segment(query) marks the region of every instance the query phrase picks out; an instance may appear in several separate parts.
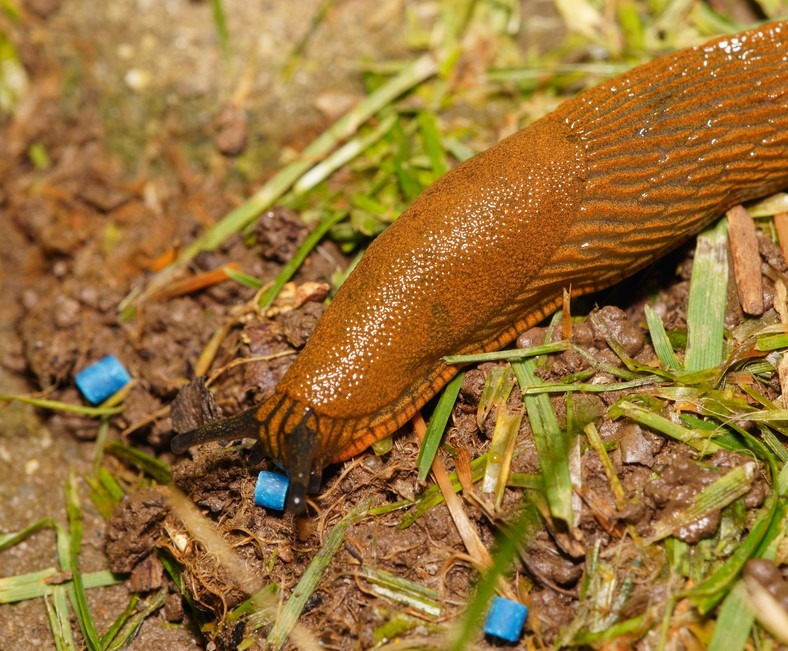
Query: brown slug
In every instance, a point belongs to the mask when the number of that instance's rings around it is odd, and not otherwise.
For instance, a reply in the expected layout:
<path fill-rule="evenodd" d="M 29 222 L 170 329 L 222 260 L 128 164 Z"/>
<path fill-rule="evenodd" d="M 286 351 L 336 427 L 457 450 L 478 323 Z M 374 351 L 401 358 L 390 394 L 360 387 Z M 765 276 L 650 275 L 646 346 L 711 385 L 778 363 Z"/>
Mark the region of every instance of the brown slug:
<path fill-rule="evenodd" d="M 259 450 L 290 472 L 289 509 L 303 511 L 307 486 L 326 464 L 346 459 L 404 425 L 457 371 L 443 356 L 497 350 L 559 307 L 564 286 L 576 296 L 606 288 L 675 248 L 731 206 L 788 187 L 788 22 L 778 22 L 659 58 L 597 86 L 562 104 L 552 113 L 455 168 L 426 189 L 400 217 L 371 244 L 326 311 L 307 344 L 267 401 L 241 414 L 176 437 L 171 445 L 176 454 L 205 441 L 259 436 Z"/>

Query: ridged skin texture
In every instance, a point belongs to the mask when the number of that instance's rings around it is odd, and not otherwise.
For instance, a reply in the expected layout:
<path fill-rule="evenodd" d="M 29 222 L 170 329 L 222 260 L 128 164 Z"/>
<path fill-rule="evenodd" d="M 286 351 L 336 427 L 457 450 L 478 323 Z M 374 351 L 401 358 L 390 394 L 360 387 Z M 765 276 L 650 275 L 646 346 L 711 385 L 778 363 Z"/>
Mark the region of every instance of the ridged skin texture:
<path fill-rule="evenodd" d="M 562 104 L 556 111 L 452 170 L 425 191 L 372 245 L 338 292 L 306 346 L 268 400 L 230 423 L 187 433 L 179 446 L 233 435 L 255 423 L 263 452 L 290 471 L 294 493 L 302 493 L 308 477 L 326 464 L 345 459 L 401 426 L 458 371 L 441 360 L 442 356 L 494 350 L 510 342 L 518 332 L 539 322 L 559 305 L 562 289 L 570 286 L 575 297 L 609 286 L 684 242 L 716 216 L 736 204 L 788 187 L 788 23 L 780 22 L 666 56 L 606 82 Z"/>

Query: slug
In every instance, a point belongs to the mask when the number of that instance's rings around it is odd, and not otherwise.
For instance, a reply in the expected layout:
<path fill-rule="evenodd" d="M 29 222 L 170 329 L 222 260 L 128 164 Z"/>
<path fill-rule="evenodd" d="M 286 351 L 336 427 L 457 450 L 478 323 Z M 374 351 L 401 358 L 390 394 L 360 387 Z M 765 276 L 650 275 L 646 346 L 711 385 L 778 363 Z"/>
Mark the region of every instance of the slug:
<path fill-rule="evenodd" d="M 555 111 L 453 169 L 430 186 L 369 247 L 320 320 L 310 340 L 267 400 L 236 416 L 175 437 L 171 448 L 177 453 L 209 440 L 258 437 L 258 450 L 290 473 L 288 508 L 301 512 L 309 484 L 319 480 L 324 465 L 347 459 L 405 424 L 458 370 L 442 360 L 443 356 L 497 350 L 560 307 L 564 286 L 577 296 L 603 289 L 638 270 L 684 242 L 729 207 L 788 187 L 788 24 L 785 20 L 656 59 L 563 102 Z"/>

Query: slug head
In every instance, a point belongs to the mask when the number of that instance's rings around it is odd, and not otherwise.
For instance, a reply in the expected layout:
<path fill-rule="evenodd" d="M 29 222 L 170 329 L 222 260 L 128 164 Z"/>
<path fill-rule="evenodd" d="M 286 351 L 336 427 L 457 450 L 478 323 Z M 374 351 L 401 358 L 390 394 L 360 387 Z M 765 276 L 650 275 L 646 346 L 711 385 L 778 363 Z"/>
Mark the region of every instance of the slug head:
<path fill-rule="evenodd" d="M 266 457 L 287 471 L 290 479 L 287 498 L 287 509 L 297 514 L 304 513 L 307 493 L 319 490 L 324 459 L 319 441 L 319 418 L 312 408 L 301 404 L 285 396 L 276 394 L 260 405 L 229 418 L 214 422 L 174 437 L 171 443 L 171 450 L 176 454 L 182 454 L 190 447 L 213 441 L 227 441 L 242 438 L 256 438 L 257 442 L 250 453 L 249 462 L 254 465 Z"/>

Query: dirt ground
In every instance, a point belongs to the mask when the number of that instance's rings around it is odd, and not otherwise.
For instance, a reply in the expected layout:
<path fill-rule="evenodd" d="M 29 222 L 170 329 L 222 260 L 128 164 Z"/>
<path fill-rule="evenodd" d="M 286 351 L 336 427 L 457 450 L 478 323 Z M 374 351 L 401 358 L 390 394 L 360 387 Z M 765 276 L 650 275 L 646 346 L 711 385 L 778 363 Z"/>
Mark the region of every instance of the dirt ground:
<path fill-rule="evenodd" d="M 87 364 L 113 351 L 144 384 L 126 413 L 128 425 L 171 401 L 214 324 L 193 318 L 202 308 L 184 303 L 161 322 L 118 324 L 116 309 L 123 297 L 144 278 L 156 256 L 192 237 L 256 188 L 294 150 L 301 149 L 328 121 L 314 105 L 321 94 L 359 95 L 356 61 L 403 51 L 395 36 L 399 3 L 375 3 L 381 15 L 370 15 L 370 2 L 341 2 L 311 38 L 306 56 L 286 84 L 279 75 L 295 43 L 304 36 L 321 3 L 309 0 L 297 4 L 224 2 L 235 58 L 229 65 L 222 59 L 209 3 L 167 2 L 98 3 L 53 1 L 23 3 L 20 21 L 4 21 L 28 74 L 27 91 L 14 119 L 3 122 L 0 149 L 2 153 L 0 287 L 4 307 L 0 312 L 0 394 L 21 394 L 45 389 L 50 397 L 80 403 L 72 375 Z M 0 520 L 3 531 L 16 531 L 49 514 L 65 525 L 63 484 L 71 467 L 78 476 L 90 472 L 97 422 L 12 403 L 0 410 Z M 1 649 L 54 648 L 42 600 L 2 606 Z M 53 532 L 41 532 L 3 553 L 1 575 L 10 576 L 58 565 Z M 205 645 L 203 637 L 188 626 L 165 626 L 161 615 L 146 622 L 131 648 L 184 649 Z M 83 493 L 85 537 L 81 559 L 87 572 L 108 568 L 104 547 L 104 520 Z M 123 585 L 88 592 L 99 630 L 107 627 L 126 605 L 129 591 Z M 239 106 L 249 114 L 239 126 L 250 146 L 247 157 L 224 158 L 215 142 L 233 126 L 220 126 L 223 115 L 237 115 Z M 133 440 L 152 452 L 166 451 L 170 427 L 166 418 Z M 51 163 L 46 170 L 36 170 L 27 154 L 32 144 L 41 142 Z M 264 278 L 272 269 L 250 250 L 246 271 Z M 212 310 L 216 320 L 239 298 L 224 288 L 225 297 Z M 140 375 L 141 369 L 158 358 L 156 368 Z"/>
<path fill-rule="evenodd" d="M 234 207 L 331 122 L 332 108 L 361 96 L 357 62 L 396 59 L 409 51 L 401 36 L 407 20 L 429 20 L 427 2 L 405 14 L 399 0 L 336 2 L 315 31 L 291 77 L 283 84 L 282 69 L 322 3 L 316 0 L 288 3 L 225 2 L 234 56 L 228 63 L 217 43 L 210 2 L 93 3 L 82 0 L 26 0 L 20 19 L 5 20 L 30 82 L 14 115 L 0 123 L 0 297 L 0 396 L 41 391 L 49 398 L 80 404 L 73 373 L 110 352 L 122 360 L 136 382 L 109 434 L 173 465 L 173 482 L 220 527 L 258 586 L 274 581 L 288 597 L 337 518 L 370 494 L 377 505 L 416 496 L 424 486 L 416 478 L 417 439 L 408 430 L 396 438 L 392 452 L 382 458 L 370 453 L 327 471 L 314 518 L 297 521 L 252 506 L 256 470 L 246 463 L 249 445 L 205 446 L 178 460 L 168 449 L 174 425 L 191 417 L 203 394 L 173 406 L 211 335 L 255 296 L 253 290 L 229 281 L 192 294 L 148 303 L 128 319 L 117 313 L 129 293 L 142 287 L 163 254 L 187 243 Z M 184 528 L 166 509 L 167 488 L 155 487 L 133 467 L 108 454 L 104 462 L 130 496 L 107 522 L 80 483 L 85 530 L 80 560 L 85 573 L 111 568 L 131 577 L 124 583 L 87 592 L 100 633 L 128 604 L 129 589 L 146 594 L 169 585 L 168 605 L 146 621 L 129 649 L 235 648 L 249 631 L 222 618 L 249 595 L 197 544 L 182 549 L 173 542 Z M 453 558 L 464 547 L 444 505 L 399 531 L 399 511 L 354 524 L 299 622 L 327 649 L 371 648 L 374 631 L 397 618 L 401 607 L 369 592 L 357 571 L 367 563 L 438 590 L 449 620 L 457 615 L 477 572 Z M 16 531 L 47 515 L 65 526 L 64 487 L 71 469 L 78 478 L 91 473 L 98 421 L 12 402 L 0 408 L 0 532 Z M 654 522 L 686 507 L 723 470 L 747 463 L 748 457 L 722 451 L 698 464 L 686 447 L 629 423 L 596 419 L 626 493 L 640 504 L 621 520 L 646 537 Z M 622 366 L 604 338 L 610 329 L 632 358 L 647 364 L 655 359 L 644 325 L 643 305 L 650 300 L 669 329 L 684 327 L 691 251 L 686 246 L 657 267 L 595 299 L 605 307 L 574 329 L 573 341 L 603 362 Z M 270 393 L 324 310 L 320 291 L 311 300 L 272 317 L 246 314 L 227 335 L 212 368 L 220 368 L 239 357 L 283 355 L 269 362 L 243 365 L 221 375 L 213 386 L 221 413 L 232 414 Z M 542 530 L 525 555 L 534 644 L 549 646 L 575 615 L 585 553 L 571 553 Z M 250 238 L 238 238 L 194 260 L 194 271 L 209 271 L 232 261 L 256 278 L 270 279 L 308 233 L 295 213 L 277 208 L 264 214 Z M 615 549 L 623 523 L 605 522 L 602 505 L 615 502 L 599 458 L 589 449 L 580 459 L 586 494 L 578 549 Z M 476 457 L 487 449 L 495 422 L 493 415 L 477 428 L 476 411 L 485 375 L 495 364 L 484 364 L 466 373 L 448 440 Z M 0 606 L 0 649 L 55 648 L 42 600 Z M 1 575 L 8 576 L 58 566 L 54 533 L 44 530 L 0 554 Z M 620 567 L 630 566 L 635 586 L 627 606 L 632 616 L 646 610 L 655 593 L 671 587 L 652 579 L 656 560 L 637 555 L 635 547 L 621 549 Z M 324 283 L 351 258 L 328 240 L 304 264 L 293 281 Z M 182 566 L 189 596 L 216 626 L 201 632 L 167 578 L 154 546 L 164 549 Z M 539 371 L 542 380 L 555 381 L 591 368 L 584 357 L 566 350 Z M 522 425 L 513 472 L 540 472 L 527 419 Z M 718 529 L 719 512 L 676 533 L 678 539 L 693 544 Z M 496 528 L 479 507 L 467 508 L 484 544 L 492 544 Z M 584 410 L 598 417 L 620 393 L 586 394 Z M 534 5 L 546 34 L 561 27 L 549 4 Z M 748 510 L 758 508 L 766 492 L 760 474 L 745 499 Z M 545 328 L 534 328 L 517 341 L 521 348 L 544 341 Z M 733 297 L 725 326 L 734 327 L 742 315 Z M 502 109 L 490 105 L 478 119 L 492 122 Z M 565 397 L 552 399 L 559 417 L 566 414 Z M 524 34 L 523 48 L 549 37 Z M 610 382 L 613 377 L 599 371 L 586 382 Z M 518 500 L 511 490 L 503 505 L 515 509 Z M 428 622 L 410 632 L 428 636 Z"/>

